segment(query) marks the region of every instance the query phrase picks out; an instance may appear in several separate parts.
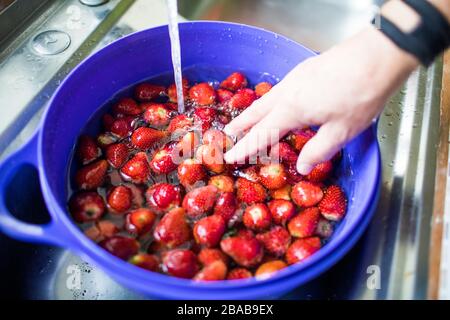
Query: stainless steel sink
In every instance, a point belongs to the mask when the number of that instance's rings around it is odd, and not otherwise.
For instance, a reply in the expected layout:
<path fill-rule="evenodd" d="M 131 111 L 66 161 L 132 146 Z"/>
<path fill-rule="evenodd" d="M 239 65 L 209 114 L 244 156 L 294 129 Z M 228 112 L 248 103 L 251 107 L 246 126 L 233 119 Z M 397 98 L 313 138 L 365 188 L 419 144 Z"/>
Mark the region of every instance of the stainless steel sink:
<path fill-rule="evenodd" d="M 376 214 L 366 233 L 351 252 L 329 271 L 286 296 L 291 299 L 377 299 L 396 298 L 400 299 L 425 298 L 427 287 L 429 241 L 435 171 L 435 153 L 438 139 L 440 82 L 443 62 L 439 60 L 428 69 L 418 69 L 388 105 L 379 122 L 378 133 L 383 159 L 382 193 Z M 86 56 L 110 42 L 131 32 L 166 22 L 164 0 L 111 0 L 99 6 L 92 7 L 84 5 L 78 0 L 49 1 L 39 10 L 27 11 L 27 18 L 20 28 L 13 28 L 4 38 L 0 37 L 0 79 L 19 79 L 3 83 L 0 87 L 0 159 L 15 149 L 30 136 L 40 119 L 44 106 L 63 78 Z M 288 36 L 318 51 L 322 51 L 361 29 L 372 17 L 375 6 L 383 1 L 356 0 L 179 0 L 180 14 L 189 19 L 204 19 L 225 20 L 257 25 Z M 9 275 L 7 281 L 0 282 L 0 296 L 42 299 L 110 299 L 143 298 L 110 280 L 102 271 L 64 249 L 20 243 L 0 235 L 0 272 Z M 10 197 L 20 197 L 22 204 L 13 210 L 22 218 L 39 222 L 45 220 L 46 211 L 43 205 L 30 206 L 26 203 L 41 203 L 36 182 L 36 172 L 30 169 L 23 171 L 12 186 L 12 190 L 19 190 L 24 181 L 33 181 L 28 193 L 12 192 Z M 71 43 L 65 50 L 52 56 L 42 56 L 30 49 L 30 43 L 39 33 L 55 28 L 70 35 Z M 74 287 L 69 280 L 79 272 L 82 281 Z M 62 21 L 70 21 L 81 28 L 72 29 Z M 4 16 L 5 10 L 0 13 L 0 22 Z M 37 74 L 30 78 L 30 70 Z M 29 0 L 15 0 L 23 3 Z"/>

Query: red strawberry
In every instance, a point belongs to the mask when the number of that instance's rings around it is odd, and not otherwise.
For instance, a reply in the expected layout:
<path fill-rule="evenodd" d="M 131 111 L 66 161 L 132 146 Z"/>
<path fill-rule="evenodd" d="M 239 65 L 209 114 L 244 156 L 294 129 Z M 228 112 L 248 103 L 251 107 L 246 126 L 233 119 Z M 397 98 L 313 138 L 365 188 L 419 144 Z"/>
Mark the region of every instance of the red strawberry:
<path fill-rule="evenodd" d="M 287 137 L 288 141 L 297 152 L 300 152 L 305 144 L 317 133 L 313 130 L 308 128 L 304 129 L 293 130 Z"/>
<path fill-rule="evenodd" d="M 237 196 L 238 200 L 248 204 L 259 202 L 264 202 L 266 198 L 266 191 L 262 185 L 256 182 L 250 181 L 244 178 L 238 178 L 236 183 L 237 191 Z"/>
<path fill-rule="evenodd" d="M 185 243 L 191 239 L 191 230 L 187 222 L 186 217 L 185 210 L 179 207 L 173 209 L 165 214 L 156 226 L 154 232 L 154 239 L 168 248 L 174 248 L 181 245 Z"/>
<path fill-rule="evenodd" d="M 246 227 L 253 230 L 262 230 L 266 229 L 270 226 L 271 222 L 271 215 L 266 205 L 262 203 L 256 203 L 246 208 L 243 217 L 243 222 Z"/>
<path fill-rule="evenodd" d="M 333 223 L 328 220 L 324 218 L 320 218 L 319 222 L 318 222 L 315 234 L 325 239 L 330 238 L 333 233 Z"/>
<path fill-rule="evenodd" d="M 186 188 L 193 186 L 197 182 L 203 180 L 206 176 L 206 172 L 204 168 L 201 163 L 194 159 L 186 159 L 179 165 L 177 170 L 179 182 Z"/>
<path fill-rule="evenodd" d="M 200 141 L 198 133 L 194 131 L 190 131 L 185 134 L 176 145 L 176 151 L 180 158 L 189 158 L 194 157 L 194 152 L 197 147 L 200 143 Z"/>
<path fill-rule="evenodd" d="M 118 140 L 118 138 L 112 134 L 108 133 L 103 133 L 97 136 L 97 145 L 101 147 L 101 148 L 105 148 L 110 145 L 114 143 Z"/>
<path fill-rule="evenodd" d="M 128 232 L 133 235 L 139 236 L 149 232 L 152 228 L 155 222 L 156 218 L 156 214 L 152 211 L 146 208 L 140 208 L 133 211 L 126 216 L 125 222 L 125 226 Z"/>
<path fill-rule="evenodd" d="M 272 85 L 270 83 L 266 82 L 259 82 L 255 87 L 255 92 L 257 97 L 260 97 L 264 95 L 272 89 Z"/>
<path fill-rule="evenodd" d="M 125 179 L 133 181 L 135 183 L 143 183 L 147 182 L 150 173 L 150 169 L 148 161 L 147 156 L 144 152 L 138 152 L 135 156 L 125 163 L 125 165 L 121 168 L 121 172 L 124 176 Z"/>
<path fill-rule="evenodd" d="M 177 249 L 166 252 L 163 256 L 163 264 L 168 274 L 176 277 L 185 278 L 192 278 L 197 272 L 199 267 L 196 255 L 190 250 L 184 249 Z"/>
<path fill-rule="evenodd" d="M 194 122 L 200 124 L 201 126 L 202 131 L 206 131 L 207 130 L 212 126 L 212 122 L 213 122 L 216 116 L 216 110 L 212 108 L 208 107 L 199 107 L 201 108 L 196 108 L 194 112 Z"/>
<path fill-rule="evenodd" d="M 130 119 L 126 118 L 118 118 L 112 123 L 110 131 L 115 135 L 121 138 L 123 138 L 129 135 L 132 130 L 132 128 Z"/>
<path fill-rule="evenodd" d="M 142 253 L 135 255 L 128 260 L 128 262 L 139 267 L 144 269 L 147 270 L 155 272 L 159 271 L 159 260 L 157 256 L 143 253 Z"/>
<path fill-rule="evenodd" d="M 181 199 L 180 188 L 171 184 L 167 183 L 160 183 L 150 186 L 146 192 L 146 196 L 147 204 L 151 207 L 158 210 L 169 210 L 176 207 L 180 205 Z"/>
<path fill-rule="evenodd" d="M 127 187 L 123 186 L 117 186 L 112 188 L 108 195 L 107 200 L 109 208 L 115 213 L 122 213 L 130 209 L 132 202 L 132 194 L 131 190 Z"/>
<path fill-rule="evenodd" d="M 115 119 L 114 118 L 112 115 L 108 114 L 104 114 L 102 118 L 102 121 L 103 127 L 105 130 L 106 131 L 110 131 L 113 123 Z"/>
<path fill-rule="evenodd" d="M 214 103 L 216 99 L 216 95 L 215 91 L 213 87 L 207 83 L 200 83 L 190 88 L 189 93 L 189 98 L 195 103 L 199 105 L 210 105 Z"/>
<path fill-rule="evenodd" d="M 169 143 L 161 149 L 155 153 L 150 163 L 150 167 L 154 173 L 159 174 L 167 174 L 171 172 L 177 168 L 177 166 L 174 162 L 174 157 L 173 159 L 175 144 Z"/>
<path fill-rule="evenodd" d="M 230 91 L 225 89 L 218 89 L 216 92 L 218 102 L 221 103 L 225 102 L 231 99 L 232 96 L 234 95 L 233 92 Z"/>
<path fill-rule="evenodd" d="M 286 252 L 286 251 L 289 246 L 291 239 L 289 232 L 284 228 L 280 226 L 274 226 L 268 231 L 257 235 L 256 238 L 261 242 L 268 253 L 273 255 L 277 257 L 283 256 Z"/>
<path fill-rule="evenodd" d="M 259 167 L 256 165 L 254 165 L 244 169 L 245 170 L 242 170 L 240 175 L 239 176 L 253 182 L 259 182 L 260 177 L 259 176 Z"/>
<path fill-rule="evenodd" d="M 105 211 L 105 205 L 102 198 L 98 193 L 94 192 L 80 192 L 74 194 L 71 198 L 69 202 L 69 210 L 72 216 L 76 222 L 82 223 L 91 221 L 95 221 L 102 217 Z"/>
<path fill-rule="evenodd" d="M 289 185 L 285 185 L 285 186 L 279 189 L 274 190 L 270 190 L 270 195 L 272 199 L 278 199 L 287 200 L 291 200 L 291 198 L 290 196 L 292 187 Z"/>
<path fill-rule="evenodd" d="M 275 145 L 271 148 L 270 155 L 272 161 L 281 161 L 282 163 L 289 164 L 296 164 L 298 156 L 296 152 L 294 150 L 288 143 L 284 142 L 279 142 L 279 143 Z"/>
<path fill-rule="evenodd" d="M 232 177 L 225 175 L 217 175 L 211 177 L 208 182 L 208 185 L 212 185 L 216 187 L 220 192 L 233 192 L 234 190 L 234 181 Z"/>
<path fill-rule="evenodd" d="M 167 129 L 169 133 L 172 133 L 178 130 L 186 130 L 190 128 L 193 124 L 193 120 L 185 115 L 178 115 L 173 118 L 170 122 Z"/>
<path fill-rule="evenodd" d="M 260 265 L 256 271 L 255 273 L 255 277 L 259 279 L 266 279 L 271 277 L 275 273 L 280 270 L 288 266 L 286 264 L 284 261 L 280 260 L 274 260 L 272 261 L 266 262 Z"/>
<path fill-rule="evenodd" d="M 146 127 L 138 127 L 133 133 L 131 137 L 131 142 L 134 147 L 140 149 L 144 150 L 149 148 L 153 146 L 157 142 L 166 136 L 166 132 Z"/>
<path fill-rule="evenodd" d="M 305 207 L 311 207 L 317 205 L 322 199 L 324 195 L 322 189 L 318 186 L 310 182 L 305 181 L 301 181 L 293 186 L 291 194 L 292 199 L 298 206 Z"/>
<path fill-rule="evenodd" d="M 177 103 L 178 99 L 177 98 L 177 91 L 176 84 L 174 83 L 167 88 L 166 93 L 170 101 L 174 103 Z M 189 90 L 189 83 L 187 79 L 183 77 L 182 82 L 182 86 L 183 94 L 184 98 L 186 98 L 188 94 Z"/>
<path fill-rule="evenodd" d="M 187 193 L 183 200 L 183 208 L 185 208 L 188 216 L 192 218 L 198 217 L 210 211 L 213 207 L 218 195 L 218 189 L 213 186 L 205 186 L 193 190 Z"/>
<path fill-rule="evenodd" d="M 312 255 L 316 252 L 321 248 L 321 242 L 319 237 L 312 237 L 308 238 L 301 238 L 294 241 L 288 249 L 286 253 L 286 260 L 288 264 L 293 264 L 304 260 Z"/>
<path fill-rule="evenodd" d="M 250 89 L 241 89 L 236 92 L 236 94 L 228 101 L 228 105 L 231 109 L 236 110 L 243 110 L 250 106 L 256 99 L 256 95 L 254 91 Z"/>
<path fill-rule="evenodd" d="M 287 182 L 290 184 L 295 184 L 299 182 L 304 180 L 304 176 L 300 174 L 297 170 L 296 165 L 296 163 L 291 163 L 286 165 L 287 178 Z"/>
<path fill-rule="evenodd" d="M 223 239 L 220 243 L 221 248 L 223 252 L 230 256 L 237 264 L 241 266 L 250 268 L 255 266 L 259 264 L 262 259 L 264 254 L 263 247 L 257 239 L 253 237 L 248 237 L 234 236 Z"/>
<path fill-rule="evenodd" d="M 285 170 L 282 164 L 268 164 L 261 167 L 259 173 L 260 181 L 262 185 L 271 190 L 276 189 L 283 187 L 286 183 L 287 178 Z"/>
<path fill-rule="evenodd" d="M 338 185 L 332 185 L 327 188 L 324 196 L 322 200 L 318 206 L 322 215 L 329 220 L 334 221 L 340 221 L 344 217 L 346 210 L 346 200 L 345 195 L 343 191 Z"/>
<path fill-rule="evenodd" d="M 108 164 L 106 160 L 100 160 L 89 164 L 85 166 L 78 170 L 75 176 L 75 181 L 78 187 L 78 188 L 86 190 L 95 189 L 103 184 L 106 174 L 108 168 Z"/>
<path fill-rule="evenodd" d="M 221 82 L 220 87 L 231 91 L 236 91 L 243 88 L 247 87 L 248 82 L 246 78 L 242 73 L 238 72 L 235 72 L 230 75 L 223 81 Z"/>
<path fill-rule="evenodd" d="M 245 268 L 235 268 L 231 270 L 230 270 L 227 276 L 227 280 L 239 280 L 253 277 L 252 273 L 247 269 Z"/>
<path fill-rule="evenodd" d="M 234 216 L 237 209 L 237 203 L 235 195 L 233 192 L 224 192 L 219 195 L 219 196 L 216 201 L 216 203 L 214 207 L 214 215 L 218 215 L 222 217 L 225 221 L 227 224 L 233 216 Z"/>
<path fill-rule="evenodd" d="M 198 244 L 203 245 L 207 247 L 214 247 L 218 245 L 225 231 L 226 227 L 224 219 L 218 215 L 210 215 L 212 216 L 205 217 L 196 222 L 193 229 L 194 238 Z"/>
<path fill-rule="evenodd" d="M 140 247 L 139 242 L 134 239 L 122 236 L 117 235 L 110 238 L 108 238 L 100 242 L 99 245 L 110 253 L 123 260 L 127 260 L 137 253 Z"/>
<path fill-rule="evenodd" d="M 87 237 L 95 242 L 99 242 L 107 238 L 109 238 L 113 236 L 119 232 L 119 230 L 115 224 L 110 221 L 106 220 L 102 220 L 104 221 L 97 221 L 94 225 L 87 229 L 84 233 Z"/>
<path fill-rule="evenodd" d="M 218 260 L 217 260 L 208 265 L 205 266 L 195 275 L 193 279 L 196 281 L 216 281 L 223 280 L 226 278 L 227 272 L 227 267 L 222 261 Z"/>
<path fill-rule="evenodd" d="M 135 96 L 137 100 L 144 102 L 150 101 L 155 98 L 159 97 L 165 93 L 165 87 L 151 84 L 147 83 L 143 83 L 139 85 L 138 85 L 135 90 Z"/>
<path fill-rule="evenodd" d="M 171 116 L 171 113 L 164 104 L 158 103 L 146 103 L 141 106 L 144 110 L 143 119 L 149 124 L 155 126 L 165 126 L 169 124 Z"/>
<path fill-rule="evenodd" d="M 293 237 L 302 238 L 309 237 L 314 235 L 320 218 L 320 210 L 316 207 L 311 207 L 304 210 L 290 220 L 288 224 L 288 229 L 290 233 Z"/>
<path fill-rule="evenodd" d="M 116 168 L 120 168 L 126 161 L 128 157 L 129 153 L 129 150 L 127 146 L 123 143 L 119 143 L 115 144 L 112 144 L 106 147 L 105 156 L 108 161 L 112 167 Z"/>
<path fill-rule="evenodd" d="M 205 144 L 214 145 L 224 152 L 225 152 L 233 147 L 234 143 L 232 139 L 223 132 L 219 130 L 215 129 L 208 129 L 203 135 L 203 143 Z"/>
<path fill-rule="evenodd" d="M 101 150 L 97 145 L 95 140 L 91 137 L 86 135 L 81 135 L 78 141 L 77 150 L 77 154 L 78 158 L 82 164 L 86 164 L 93 161 L 94 160 L 101 156 Z"/>
<path fill-rule="evenodd" d="M 143 112 L 142 111 L 141 107 L 139 107 L 135 100 L 130 98 L 122 98 L 112 107 L 113 113 L 116 115 L 120 114 L 125 115 L 129 115 L 134 116 L 138 115 Z"/>
<path fill-rule="evenodd" d="M 329 178 L 333 169 L 333 165 L 332 161 L 326 161 L 316 165 L 313 169 L 306 177 L 309 181 L 314 182 L 321 182 Z"/>
<path fill-rule="evenodd" d="M 223 113 L 219 113 L 217 117 L 217 121 L 221 124 L 225 125 L 231 122 L 232 119 L 230 115 Z"/>
<path fill-rule="evenodd" d="M 269 209 L 271 213 L 273 221 L 277 224 L 284 225 L 296 214 L 295 206 L 294 205 L 291 201 L 283 199 L 277 199 L 270 201 L 268 204 Z"/>
<path fill-rule="evenodd" d="M 227 266 L 229 261 L 228 256 L 226 256 L 220 249 L 210 248 L 202 248 L 198 255 L 198 259 L 200 263 L 204 266 L 208 265 L 217 260 L 222 261 Z"/>
<path fill-rule="evenodd" d="M 225 162 L 223 157 L 223 153 L 217 146 L 206 144 L 202 144 L 204 145 L 199 146 L 196 152 L 196 159 L 206 167 L 210 171 L 216 174 L 222 173 L 225 169 Z"/>

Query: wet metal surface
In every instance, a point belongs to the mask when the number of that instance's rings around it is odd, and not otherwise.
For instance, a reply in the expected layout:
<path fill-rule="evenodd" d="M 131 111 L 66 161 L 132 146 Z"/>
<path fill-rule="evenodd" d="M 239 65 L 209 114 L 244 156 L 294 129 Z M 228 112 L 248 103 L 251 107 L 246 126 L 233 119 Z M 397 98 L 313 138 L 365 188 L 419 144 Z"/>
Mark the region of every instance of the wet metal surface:
<path fill-rule="evenodd" d="M 442 61 L 440 60 L 428 69 L 422 68 L 413 74 L 405 85 L 387 106 L 379 121 L 378 136 L 383 158 L 382 192 L 376 214 L 366 233 L 351 252 L 329 271 L 286 296 L 292 299 L 397 299 L 426 298 L 429 238 L 435 171 L 435 155 L 439 126 L 439 98 Z M 14 40 L 0 55 L 0 101 L 7 101 L 11 110 L 4 116 L 4 107 L 0 112 L 0 158 L 14 150 L 27 140 L 37 125 L 46 102 L 68 72 L 90 53 L 112 41 L 134 31 L 165 23 L 167 17 L 163 0 L 111 1 L 97 7 L 88 7 L 74 0 L 55 3 L 49 7 L 45 17 L 36 17 L 25 31 L 15 35 Z M 220 19 L 258 25 L 286 35 L 316 50 L 324 50 L 359 30 L 369 21 L 376 1 L 353 0 L 247 0 L 243 1 L 225 0 L 182 0 L 180 6 L 182 15 L 189 19 Z M 20 243 L 0 235 L 0 273 L 10 275 L 0 285 L 0 296 L 40 299 L 138 299 L 143 297 L 118 285 L 100 270 L 64 249 Z M 56 27 L 70 35 L 72 43 L 65 51 L 49 59 L 30 53 L 29 43 L 37 33 Z M 16 181 L 18 189 L 24 180 L 35 186 L 20 195 L 21 205 L 14 210 L 24 219 L 40 222 L 45 221 L 46 213 L 43 206 L 25 206 L 41 201 L 35 197 L 39 189 L 35 170 L 23 171 Z M 69 30 L 60 21 L 67 21 L 68 11 L 73 23 L 81 23 L 81 29 Z M 17 91 L 24 97 L 17 98 Z"/>

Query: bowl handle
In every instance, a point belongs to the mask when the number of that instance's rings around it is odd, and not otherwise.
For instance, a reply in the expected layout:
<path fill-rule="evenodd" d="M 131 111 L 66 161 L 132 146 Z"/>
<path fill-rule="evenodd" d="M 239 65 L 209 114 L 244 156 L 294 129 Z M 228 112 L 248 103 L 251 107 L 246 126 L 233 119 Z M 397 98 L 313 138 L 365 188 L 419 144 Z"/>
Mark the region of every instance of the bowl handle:
<path fill-rule="evenodd" d="M 15 174 L 23 164 L 28 164 L 38 168 L 38 157 L 37 153 L 38 137 L 38 133 L 35 133 L 33 137 L 24 145 L 18 150 L 0 163 L 0 231 L 16 239 L 29 242 L 37 242 L 63 246 L 61 234 L 54 219 L 47 224 L 43 225 L 30 224 L 19 220 L 12 215 L 6 204 L 6 190 Z"/>

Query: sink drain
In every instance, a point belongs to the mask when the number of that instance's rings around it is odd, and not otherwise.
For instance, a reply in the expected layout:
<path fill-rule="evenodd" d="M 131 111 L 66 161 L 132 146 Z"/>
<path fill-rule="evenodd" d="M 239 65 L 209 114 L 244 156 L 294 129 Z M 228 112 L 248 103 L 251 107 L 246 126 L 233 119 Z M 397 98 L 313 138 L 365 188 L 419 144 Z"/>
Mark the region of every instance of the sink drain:
<path fill-rule="evenodd" d="M 65 32 L 57 30 L 48 30 L 43 32 L 42 32 L 35 36 L 32 41 L 32 48 L 38 53 L 42 55 L 54 55 L 62 52 L 66 50 L 70 46 L 71 40 L 70 36 Z"/>

